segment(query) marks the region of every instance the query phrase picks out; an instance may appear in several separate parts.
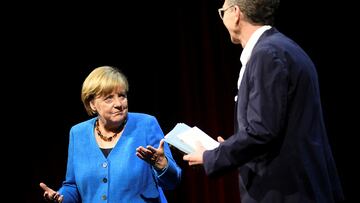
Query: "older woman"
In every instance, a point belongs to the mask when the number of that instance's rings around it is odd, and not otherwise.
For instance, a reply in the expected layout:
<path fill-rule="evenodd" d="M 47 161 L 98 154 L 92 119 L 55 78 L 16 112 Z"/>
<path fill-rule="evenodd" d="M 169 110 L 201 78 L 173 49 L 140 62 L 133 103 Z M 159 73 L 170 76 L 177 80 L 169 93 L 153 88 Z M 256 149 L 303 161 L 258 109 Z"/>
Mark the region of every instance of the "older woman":
<path fill-rule="evenodd" d="M 169 147 L 162 139 L 164 135 L 155 117 L 145 114 L 128 112 L 128 101 L 127 97 L 128 85 L 126 77 L 115 67 L 103 66 L 93 70 L 84 81 L 81 95 L 82 101 L 88 114 L 97 116 L 73 126 L 70 132 L 66 178 L 60 190 L 56 192 L 43 183 L 39 184 L 44 190 L 44 198 L 58 202 L 81 202 L 85 203 L 108 202 L 167 202 L 162 189 L 173 189 L 180 180 L 181 176 L 181 170 L 173 159 Z M 157 148 L 151 146 L 159 146 Z"/>

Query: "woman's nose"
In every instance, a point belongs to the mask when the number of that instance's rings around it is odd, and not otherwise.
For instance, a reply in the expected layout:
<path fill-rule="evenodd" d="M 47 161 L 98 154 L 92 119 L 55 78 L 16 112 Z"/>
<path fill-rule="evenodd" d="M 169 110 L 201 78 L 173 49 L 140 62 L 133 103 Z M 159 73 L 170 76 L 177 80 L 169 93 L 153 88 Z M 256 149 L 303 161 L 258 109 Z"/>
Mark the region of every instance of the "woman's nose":
<path fill-rule="evenodd" d="M 122 105 L 125 99 L 124 97 L 116 97 L 114 104 L 114 105 L 118 107 Z"/>

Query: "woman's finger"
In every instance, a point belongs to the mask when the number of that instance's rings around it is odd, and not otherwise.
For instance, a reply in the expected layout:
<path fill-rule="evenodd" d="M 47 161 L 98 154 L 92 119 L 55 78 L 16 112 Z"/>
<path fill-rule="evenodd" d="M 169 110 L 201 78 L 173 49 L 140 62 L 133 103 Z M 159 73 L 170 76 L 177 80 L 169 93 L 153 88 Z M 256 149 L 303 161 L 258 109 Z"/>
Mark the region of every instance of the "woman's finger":
<path fill-rule="evenodd" d="M 152 154 L 157 152 L 157 149 L 149 145 L 150 146 L 147 146 L 148 151 L 152 152 L 150 153 Z"/>
<path fill-rule="evenodd" d="M 40 185 L 41 188 L 45 191 L 51 191 L 51 189 L 45 184 L 41 182 Z"/>
<path fill-rule="evenodd" d="M 161 139 L 158 149 L 162 149 L 164 146 L 164 141 L 165 143 L 164 139 Z"/>

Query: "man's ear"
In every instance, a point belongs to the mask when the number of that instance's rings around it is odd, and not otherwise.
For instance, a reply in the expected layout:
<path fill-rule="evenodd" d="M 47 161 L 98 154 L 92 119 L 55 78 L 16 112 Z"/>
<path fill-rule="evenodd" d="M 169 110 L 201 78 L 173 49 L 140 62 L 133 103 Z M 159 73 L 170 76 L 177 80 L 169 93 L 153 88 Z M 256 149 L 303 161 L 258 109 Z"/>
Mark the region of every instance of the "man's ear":
<path fill-rule="evenodd" d="M 244 19 L 244 15 L 242 11 L 240 9 L 238 5 L 235 5 L 234 8 L 234 14 L 236 18 L 236 20 L 237 24 L 240 20 L 240 19 Z"/>

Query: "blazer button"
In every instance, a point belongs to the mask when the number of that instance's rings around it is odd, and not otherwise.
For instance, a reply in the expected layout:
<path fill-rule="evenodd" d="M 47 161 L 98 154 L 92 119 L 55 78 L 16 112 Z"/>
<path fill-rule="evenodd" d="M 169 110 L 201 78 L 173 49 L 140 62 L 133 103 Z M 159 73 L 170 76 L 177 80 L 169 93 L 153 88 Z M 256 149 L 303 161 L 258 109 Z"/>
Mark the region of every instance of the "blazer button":
<path fill-rule="evenodd" d="M 107 178 L 103 178 L 103 182 L 106 183 L 107 183 Z"/>
<path fill-rule="evenodd" d="M 108 164 L 105 162 L 101 165 L 105 168 L 106 168 Z"/>
<path fill-rule="evenodd" d="M 107 199 L 106 195 L 102 195 L 102 200 L 106 200 Z"/>

